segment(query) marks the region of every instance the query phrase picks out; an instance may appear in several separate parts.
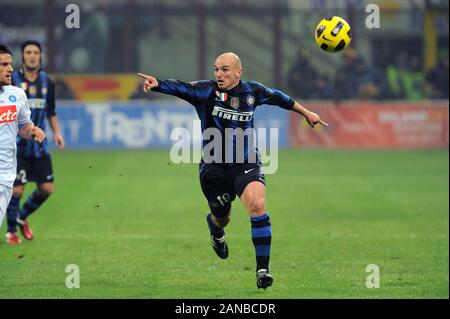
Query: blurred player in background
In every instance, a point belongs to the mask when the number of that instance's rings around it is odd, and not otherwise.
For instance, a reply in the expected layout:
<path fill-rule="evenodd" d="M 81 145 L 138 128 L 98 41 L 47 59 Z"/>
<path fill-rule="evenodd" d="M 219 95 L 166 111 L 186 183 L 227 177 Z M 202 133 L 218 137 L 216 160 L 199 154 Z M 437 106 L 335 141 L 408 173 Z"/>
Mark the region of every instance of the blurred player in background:
<path fill-rule="evenodd" d="M 30 118 L 30 110 L 27 104 L 27 99 L 24 91 L 11 85 L 11 80 L 13 71 L 12 64 L 12 52 L 5 46 L 0 44 L 0 228 L 7 209 L 13 190 L 13 185 L 16 174 L 16 151 L 17 147 L 16 142 L 17 135 L 26 140 L 34 140 L 40 143 L 45 139 L 45 135 L 43 131 L 35 126 Z"/>
<path fill-rule="evenodd" d="M 54 191 L 54 179 L 52 165 L 47 140 L 40 144 L 33 141 L 28 141 L 19 137 L 17 143 L 17 175 L 14 184 L 12 197 L 7 210 L 7 244 L 18 244 L 22 242 L 16 234 L 17 224 L 26 240 L 33 240 L 33 233 L 26 218 L 41 206 Z M 50 78 L 41 68 L 42 47 L 38 41 L 28 40 L 21 45 L 22 57 L 22 67 L 12 75 L 12 84 L 23 89 L 28 97 L 28 103 L 31 110 L 31 118 L 35 125 L 45 131 L 45 119 L 47 118 L 53 133 L 54 141 L 60 150 L 64 148 L 64 139 L 60 133 L 58 121 L 55 110 L 55 100 L 54 83 Z M 37 182 L 37 188 L 27 199 L 20 209 L 20 201 L 24 191 L 24 186 L 29 181 Z"/>
<path fill-rule="evenodd" d="M 176 96 L 194 105 L 201 121 L 202 132 L 212 128 L 219 130 L 221 134 L 222 146 L 230 139 L 226 129 L 231 129 L 235 131 L 253 129 L 253 114 L 256 106 L 264 104 L 277 105 L 285 109 L 294 111 L 304 116 L 309 125 L 313 127 L 318 123 L 327 126 L 317 114 L 308 110 L 282 92 L 265 86 L 256 82 L 248 82 L 240 80 L 242 73 L 241 61 L 237 55 L 231 52 L 220 55 L 216 60 L 214 66 L 215 81 L 209 80 L 193 82 L 187 82 L 176 80 L 161 80 L 149 75 L 138 73 L 145 80 L 143 87 L 145 92 L 150 90 Z M 272 285 L 273 279 L 269 272 L 269 264 L 272 230 L 269 213 L 266 209 L 266 197 L 265 180 L 258 151 L 244 143 L 244 150 L 235 149 L 235 153 L 243 152 L 244 162 L 236 162 L 236 156 L 228 157 L 224 152 L 212 161 L 205 159 L 205 136 L 204 139 L 204 152 L 200 166 L 200 181 L 202 189 L 211 211 L 206 217 L 212 240 L 212 246 L 217 255 L 223 259 L 228 258 L 228 248 L 225 238 L 224 227 L 230 222 L 231 203 L 237 195 L 245 206 L 249 215 L 251 224 L 251 233 L 256 255 L 256 283 L 258 288 L 266 288 Z M 231 142 L 236 147 L 236 136 L 231 138 Z M 257 154 L 253 162 L 250 155 L 252 152 Z"/>

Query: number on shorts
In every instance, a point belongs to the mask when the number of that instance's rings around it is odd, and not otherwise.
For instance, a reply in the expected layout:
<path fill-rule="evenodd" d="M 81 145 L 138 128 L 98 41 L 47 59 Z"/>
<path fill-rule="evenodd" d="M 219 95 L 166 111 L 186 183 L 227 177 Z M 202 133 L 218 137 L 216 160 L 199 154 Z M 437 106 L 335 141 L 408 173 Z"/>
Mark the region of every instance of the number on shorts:
<path fill-rule="evenodd" d="M 20 170 L 17 175 L 17 178 L 16 179 L 20 180 L 22 184 L 26 184 L 28 182 L 27 177 L 26 171 L 24 170 Z"/>
<path fill-rule="evenodd" d="M 225 206 L 230 200 L 230 195 L 227 193 L 225 193 L 221 196 L 217 196 L 217 198 L 219 202 L 222 206 Z"/>

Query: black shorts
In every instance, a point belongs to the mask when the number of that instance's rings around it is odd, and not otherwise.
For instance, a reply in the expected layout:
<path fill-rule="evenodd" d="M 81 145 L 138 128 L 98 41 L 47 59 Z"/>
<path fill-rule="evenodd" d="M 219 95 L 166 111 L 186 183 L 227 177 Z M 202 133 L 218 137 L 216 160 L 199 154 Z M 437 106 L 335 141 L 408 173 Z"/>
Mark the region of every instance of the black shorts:
<path fill-rule="evenodd" d="M 230 167 L 230 166 L 214 164 L 208 164 L 201 170 L 200 179 L 201 187 L 213 215 L 217 217 L 224 217 L 229 211 L 231 207 L 231 203 L 236 197 L 236 195 L 241 196 L 245 188 L 250 182 L 259 181 L 265 185 L 265 178 L 261 166 L 254 163 L 246 163 Z"/>
<path fill-rule="evenodd" d="M 17 159 L 17 174 L 16 179 L 14 182 L 14 186 L 23 185 L 30 181 L 35 182 L 38 184 L 41 184 L 49 182 L 54 182 L 54 178 L 53 174 L 52 163 L 50 155 L 45 155 L 40 158 L 27 158 L 20 156 Z"/>

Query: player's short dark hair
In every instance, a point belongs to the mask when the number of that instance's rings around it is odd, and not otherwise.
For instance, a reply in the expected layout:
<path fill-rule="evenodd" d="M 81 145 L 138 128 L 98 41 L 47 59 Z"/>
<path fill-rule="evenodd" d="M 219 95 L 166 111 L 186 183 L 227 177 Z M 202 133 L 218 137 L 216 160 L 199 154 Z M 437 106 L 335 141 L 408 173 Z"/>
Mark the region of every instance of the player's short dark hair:
<path fill-rule="evenodd" d="M 0 43 L 0 54 L 6 54 L 4 53 L 11 55 L 12 57 L 12 53 L 10 49 L 5 45 Z"/>
<path fill-rule="evenodd" d="M 38 47 L 40 52 L 42 52 L 42 48 L 40 42 L 35 40 L 28 40 L 24 42 L 21 45 L 21 49 L 22 55 L 25 49 L 28 45 L 34 45 Z"/>

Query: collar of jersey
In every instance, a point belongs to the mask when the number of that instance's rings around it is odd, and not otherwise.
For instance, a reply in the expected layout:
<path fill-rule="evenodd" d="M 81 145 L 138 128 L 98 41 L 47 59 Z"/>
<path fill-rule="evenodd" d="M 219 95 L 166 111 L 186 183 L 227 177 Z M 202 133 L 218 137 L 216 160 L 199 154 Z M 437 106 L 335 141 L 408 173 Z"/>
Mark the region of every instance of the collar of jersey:
<path fill-rule="evenodd" d="M 236 86 L 229 90 L 220 90 L 217 84 L 217 81 L 216 83 L 217 91 L 221 93 L 226 93 L 228 94 L 236 90 L 240 87 L 242 83 L 240 79 L 239 82 Z"/>

